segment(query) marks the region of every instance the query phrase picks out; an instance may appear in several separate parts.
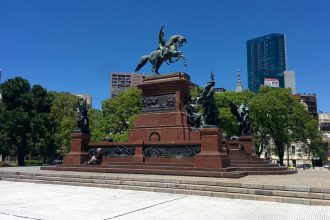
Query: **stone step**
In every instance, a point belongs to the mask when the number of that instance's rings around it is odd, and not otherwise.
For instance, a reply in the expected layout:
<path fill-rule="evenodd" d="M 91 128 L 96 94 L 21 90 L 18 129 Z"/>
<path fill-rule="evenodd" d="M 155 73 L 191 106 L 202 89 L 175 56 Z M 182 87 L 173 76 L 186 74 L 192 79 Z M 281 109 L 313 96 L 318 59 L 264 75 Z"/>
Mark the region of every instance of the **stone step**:
<path fill-rule="evenodd" d="M 233 171 L 236 169 L 232 168 L 221 168 L 223 169 L 217 168 L 218 169 L 205 168 L 187 167 L 180 166 L 179 168 L 175 166 L 161 166 L 159 165 L 157 166 L 145 164 L 133 165 L 128 164 L 122 165 L 123 164 L 118 164 L 112 163 L 114 164 L 103 164 L 100 166 L 99 167 L 109 168 L 113 168 L 132 169 L 153 169 L 160 170 L 158 169 L 167 170 L 179 170 L 177 169 L 184 170 L 205 171 L 217 171 L 224 172 Z"/>
<path fill-rule="evenodd" d="M 272 171 L 245 171 L 248 172 L 248 175 L 282 175 L 291 174 L 295 174 L 299 171 L 292 169 L 286 169 L 288 170 Z"/>
<path fill-rule="evenodd" d="M 113 173 L 119 173 L 142 174 L 168 175 L 185 176 L 194 176 L 207 177 L 230 178 L 240 178 L 247 175 L 247 173 L 243 171 L 233 171 L 227 172 L 226 170 L 222 171 L 197 170 L 192 169 L 190 170 L 183 170 L 179 169 L 173 170 L 168 169 L 164 169 L 142 168 L 144 167 L 136 168 L 123 168 L 95 166 L 83 166 L 77 167 L 60 166 L 56 167 L 41 167 L 42 170 L 66 171 L 90 172 Z"/>
<path fill-rule="evenodd" d="M 233 156 L 243 157 L 250 158 L 251 156 L 241 152 L 237 153 L 239 152 L 235 153 L 231 152 L 230 151 L 229 156 L 235 157 Z"/>
<path fill-rule="evenodd" d="M 52 181 L 71 182 L 87 183 L 102 184 L 125 185 L 146 186 L 156 187 L 163 188 L 175 188 L 186 189 L 201 190 L 214 191 L 229 192 L 233 193 L 234 192 L 255 194 L 257 189 L 258 190 L 257 194 L 264 195 L 273 195 L 293 197 L 298 194 L 302 197 L 307 198 L 330 199 L 328 196 L 324 196 L 324 193 L 312 193 L 307 194 L 304 192 L 296 191 L 298 192 L 293 192 L 280 190 L 276 190 L 258 189 L 259 185 L 248 185 L 247 188 L 242 187 L 238 187 L 234 183 L 232 187 L 229 183 L 225 186 L 220 186 L 208 185 L 207 183 L 199 184 L 187 184 L 167 182 L 158 182 L 154 180 L 140 181 L 135 180 L 105 179 L 99 179 L 83 178 L 47 176 L 36 176 L 32 177 L 28 175 L 4 175 L 1 180 L 24 180 L 40 180 L 52 182 Z"/>
<path fill-rule="evenodd" d="M 330 206 L 330 189 L 324 190 L 326 189 L 314 189 L 315 192 L 311 192 L 309 188 L 277 186 L 268 186 L 253 184 L 246 184 L 223 182 L 185 180 L 175 179 L 141 178 L 108 177 L 85 175 L 63 175 L 49 174 L 45 175 L 41 174 L 33 174 L 29 173 L 25 174 L 5 174 L 1 173 L 0 176 L 2 180 L 9 181 L 28 182 L 41 183 L 87 186 L 134 190 L 173 193 L 193 195 L 211 196 L 238 199 L 250 199 L 264 201 L 319 205 L 326 205 Z"/>
<path fill-rule="evenodd" d="M 177 169 L 184 170 L 204 171 L 216 171 L 224 172 L 233 171 L 236 169 L 232 168 L 213 168 L 215 169 L 207 168 L 198 168 L 191 166 L 184 167 L 184 166 L 177 167 L 177 166 L 166 165 L 160 166 L 162 165 L 156 165 L 156 166 L 149 164 L 144 163 L 144 164 L 138 163 L 140 164 L 120 163 L 103 163 L 100 165 L 70 165 L 70 167 L 78 167 L 97 168 L 113 168 L 132 169 L 152 169 L 159 170 L 157 169 L 170 170 L 179 170 Z M 60 165 L 59 167 L 66 167 L 68 166 L 64 166 Z"/>
<path fill-rule="evenodd" d="M 240 152 L 242 153 L 236 153 L 232 154 L 234 153 L 229 153 L 229 156 L 234 157 L 242 157 L 251 158 L 264 159 L 259 157 L 260 156 L 254 155 L 248 155 L 244 152 Z"/>
<path fill-rule="evenodd" d="M 287 170 L 287 167 L 281 166 L 283 167 L 278 166 L 274 167 L 269 167 L 257 166 L 253 166 L 247 165 L 249 166 L 241 167 L 231 166 L 231 168 L 233 168 L 238 171 L 248 171 L 246 172 L 251 171 L 278 171 Z"/>
<path fill-rule="evenodd" d="M 252 155 L 249 155 L 244 152 L 244 151 L 239 150 L 237 151 L 231 151 L 230 150 L 229 155 L 234 156 L 245 156 L 250 157 L 261 158 L 257 155 L 253 155 L 255 154 Z"/>
<path fill-rule="evenodd" d="M 147 163 L 147 162 L 143 164 L 145 165 L 152 166 L 164 166 L 181 167 L 194 167 L 194 164 L 184 163 Z M 141 163 L 127 162 L 103 162 L 102 165 L 141 165 Z"/>
<path fill-rule="evenodd" d="M 263 159 L 257 158 L 255 158 L 251 157 L 253 158 L 246 156 L 230 156 L 228 157 L 232 160 L 240 160 L 255 161 L 264 161 Z"/>
<path fill-rule="evenodd" d="M 267 164 L 268 162 L 261 160 L 230 160 L 230 164 Z"/>
<path fill-rule="evenodd" d="M 256 164 L 251 163 L 249 164 L 235 164 L 235 167 L 248 167 L 246 166 L 255 167 L 279 167 L 279 165 L 274 163 L 254 163 Z M 233 166 L 232 164 L 231 166 Z"/>

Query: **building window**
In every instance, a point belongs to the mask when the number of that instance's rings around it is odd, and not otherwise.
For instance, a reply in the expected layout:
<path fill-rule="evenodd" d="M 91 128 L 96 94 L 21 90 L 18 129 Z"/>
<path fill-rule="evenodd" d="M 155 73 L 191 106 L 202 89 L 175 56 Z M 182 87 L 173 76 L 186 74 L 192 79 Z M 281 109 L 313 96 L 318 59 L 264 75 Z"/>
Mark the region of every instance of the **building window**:
<path fill-rule="evenodd" d="M 295 154 L 295 146 L 290 147 L 292 148 L 291 152 L 293 153 L 291 154 Z"/>

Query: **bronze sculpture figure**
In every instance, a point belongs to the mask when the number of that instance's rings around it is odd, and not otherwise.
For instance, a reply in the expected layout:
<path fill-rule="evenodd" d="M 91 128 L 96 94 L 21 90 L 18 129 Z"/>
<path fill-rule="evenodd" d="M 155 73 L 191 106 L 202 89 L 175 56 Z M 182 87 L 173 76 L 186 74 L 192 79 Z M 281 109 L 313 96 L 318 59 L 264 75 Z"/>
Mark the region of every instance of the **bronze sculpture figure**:
<path fill-rule="evenodd" d="M 88 134 L 90 133 L 89 124 L 88 113 L 88 109 L 87 105 L 86 100 L 85 100 L 81 98 L 79 99 L 78 100 L 78 104 L 76 110 L 76 114 L 77 126 L 78 130 L 79 130 L 83 133 Z"/>
<path fill-rule="evenodd" d="M 214 94 L 215 93 L 214 88 L 215 84 L 213 71 L 212 73 L 211 71 L 211 80 L 205 85 L 198 98 L 197 99 L 197 103 L 201 105 L 203 110 L 202 125 L 202 127 L 213 126 L 219 126 L 220 124 L 219 116 L 219 112 L 217 107 L 215 103 Z"/>
<path fill-rule="evenodd" d="M 245 105 L 242 102 L 240 106 L 238 106 L 232 102 L 230 104 L 230 109 L 232 113 L 236 118 L 239 130 L 239 134 L 242 135 L 251 135 L 251 120 L 249 114 L 249 107 Z"/>
<path fill-rule="evenodd" d="M 190 126 L 194 129 L 202 127 L 216 127 L 220 126 L 219 112 L 217 107 L 215 103 L 214 94 L 214 87 L 215 83 L 213 74 L 211 71 L 211 80 L 205 85 L 203 89 L 199 94 L 196 100 L 192 98 L 184 107 Z M 200 108 L 201 112 L 198 112 Z"/>

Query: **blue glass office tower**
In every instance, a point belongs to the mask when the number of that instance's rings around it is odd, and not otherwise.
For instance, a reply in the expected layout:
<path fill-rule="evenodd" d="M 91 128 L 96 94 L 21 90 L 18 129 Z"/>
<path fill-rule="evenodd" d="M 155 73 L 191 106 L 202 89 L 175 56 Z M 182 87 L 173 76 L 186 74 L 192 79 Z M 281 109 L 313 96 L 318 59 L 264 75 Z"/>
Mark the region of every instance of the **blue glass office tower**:
<path fill-rule="evenodd" d="M 247 41 L 247 54 L 248 76 L 248 86 L 250 90 L 254 92 L 258 92 L 260 86 L 265 84 L 272 85 L 275 87 L 284 87 L 284 75 L 283 73 L 286 69 L 286 59 L 285 42 L 285 38 L 284 34 L 272 34 L 254 39 Z"/>

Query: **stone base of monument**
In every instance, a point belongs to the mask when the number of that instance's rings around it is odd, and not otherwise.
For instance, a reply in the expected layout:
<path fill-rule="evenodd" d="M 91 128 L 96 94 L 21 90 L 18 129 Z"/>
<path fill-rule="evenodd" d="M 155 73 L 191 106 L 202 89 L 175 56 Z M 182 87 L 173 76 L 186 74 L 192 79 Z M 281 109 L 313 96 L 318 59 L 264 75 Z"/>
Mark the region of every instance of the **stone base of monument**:
<path fill-rule="evenodd" d="M 284 166 L 280 166 L 274 163 L 270 163 L 260 158 L 254 153 L 253 148 L 253 140 L 252 136 L 241 136 L 239 141 L 226 141 L 226 148 L 229 154 L 230 162 L 230 168 L 234 168 L 237 171 L 243 171 L 248 173 L 248 175 L 274 175 L 293 174 L 297 173 L 297 170 L 288 169 L 288 168 Z"/>
<path fill-rule="evenodd" d="M 243 171 L 237 171 L 233 168 L 228 168 L 229 164 L 229 158 L 227 154 L 221 152 L 221 138 L 222 131 L 217 128 L 206 128 L 200 130 L 200 140 L 172 141 L 146 141 L 124 142 L 110 142 L 88 143 L 86 147 L 80 149 L 88 149 L 80 154 L 89 154 L 91 155 L 101 146 L 103 154 L 103 161 L 101 165 L 94 165 L 86 166 L 82 164 L 87 161 L 70 160 L 72 151 L 65 157 L 64 164 L 53 167 L 43 167 L 44 170 L 75 171 L 98 172 L 126 173 L 145 174 L 173 175 L 215 177 L 238 178 L 248 175 Z"/>
<path fill-rule="evenodd" d="M 89 135 L 82 134 L 77 132 L 72 134 L 71 151 L 64 159 L 64 164 L 54 167 L 44 167 L 41 169 L 56 170 L 127 173 L 199 176 L 216 177 L 239 178 L 247 175 L 250 171 L 241 170 L 240 166 L 233 166 L 238 165 L 237 160 L 251 158 L 255 158 L 252 152 L 253 146 L 252 138 L 246 137 L 242 137 L 239 143 L 242 147 L 245 156 L 239 154 L 235 155 L 234 143 L 230 143 L 226 144 L 226 149 L 223 149 L 222 130 L 214 126 L 205 126 L 197 130 L 192 130 L 188 124 L 184 107 L 187 103 L 190 97 L 190 88 L 195 85 L 191 83 L 189 75 L 182 73 L 174 73 L 170 74 L 147 77 L 139 87 L 142 89 L 142 109 L 134 124 L 134 128 L 130 130 L 129 135 L 128 142 L 105 142 L 93 143 L 89 142 Z M 97 166 L 85 166 L 82 164 L 88 160 L 88 155 L 93 155 L 97 148 L 102 148 L 103 158 L 102 164 Z"/>
<path fill-rule="evenodd" d="M 89 160 L 89 155 L 87 151 L 88 147 L 88 144 L 90 140 L 90 135 L 88 134 L 84 134 L 77 130 L 71 134 L 71 148 L 69 153 L 65 156 L 64 160 L 64 164 L 81 164 Z"/>

